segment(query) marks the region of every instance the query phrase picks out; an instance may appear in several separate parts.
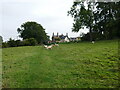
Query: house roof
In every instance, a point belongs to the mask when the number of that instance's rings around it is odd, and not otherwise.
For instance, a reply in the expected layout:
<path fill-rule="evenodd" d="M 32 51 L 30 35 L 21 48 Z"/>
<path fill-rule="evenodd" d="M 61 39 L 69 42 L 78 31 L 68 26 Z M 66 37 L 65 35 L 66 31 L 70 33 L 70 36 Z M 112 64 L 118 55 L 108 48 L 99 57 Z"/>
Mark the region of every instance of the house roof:
<path fill-rule="evenodd" d="M 69 36 L 59 35 L 60 36 L 55 35 L 54 38 L 66 39 L 65 38 Z"/>

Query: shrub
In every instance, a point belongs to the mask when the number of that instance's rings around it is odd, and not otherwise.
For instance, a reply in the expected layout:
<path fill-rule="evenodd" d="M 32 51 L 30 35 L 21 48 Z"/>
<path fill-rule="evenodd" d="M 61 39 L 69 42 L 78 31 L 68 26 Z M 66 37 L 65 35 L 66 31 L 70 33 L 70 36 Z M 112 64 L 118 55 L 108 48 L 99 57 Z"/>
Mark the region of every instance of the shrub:
<path fill-rule="evenodd" d="M 17 47 L 18 46 L 24 46 L 24 45 L 23 41 L 19 40 L 17 40 L 15 42 Z"/>
<path fill-rule="evenodd" d="M 23 40 L 25 41 L 17 40 L 13 40 L 10 38 L 11 39 L 7 42 L 2 43 L 2 48 L 12 47 L 25 46 L 33 46 L 37 45 L 37 41 L 33 38 Z M 1 45 L 0 44 L 0 46 L 1 46 Z"/>
<path fill-rule="evenodd" d="M 16 41 L 11 39 L 11 37 L 8 42 L 7 42 L 10 48 L 11 47 L 16 47 L 17 45 L 16 46 Z"/>
<path fill-rule="evenodd" d="M 7 42 L 3 42 L 2 44 L 2 48 L 6 48 L 9 47 L 8 43 Z"/>
<path fill-rule="evenodd" d="M 25 39 L 23 42 L 25 46 L 33 46 L 37 45 L 37 43 L 36 39 L 32 38 L 28 38 L 30 39 Z"/>

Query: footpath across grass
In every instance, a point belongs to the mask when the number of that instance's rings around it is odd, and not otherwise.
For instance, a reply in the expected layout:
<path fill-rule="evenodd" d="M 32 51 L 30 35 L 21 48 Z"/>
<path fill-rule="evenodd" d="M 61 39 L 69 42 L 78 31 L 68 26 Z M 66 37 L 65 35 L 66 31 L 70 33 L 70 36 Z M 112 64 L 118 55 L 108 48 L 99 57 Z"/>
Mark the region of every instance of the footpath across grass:
<path fill-rule="evenodd" d="M 119 63 L 118 54 L 118 41 L 116 40 L 110 40 L 106 41 L 99 41 L 94 43 L 96 44 L 93 44 L 89 42 L 73 43 L 67 44 L 60 44 L 60 46 L 59 47 L 55 47 L 51 50 L 47 50 L 41 46 L 33 46 L 35 47 L 30 46 L 22 47 L 8 48 L 4 48 L 2 51 L 2 71 L 3 69 L 2 84 L 3 88 L 114 88 L 119 87 L 119 74 L 118 65 L 119 67 L 118 61 Z"/>

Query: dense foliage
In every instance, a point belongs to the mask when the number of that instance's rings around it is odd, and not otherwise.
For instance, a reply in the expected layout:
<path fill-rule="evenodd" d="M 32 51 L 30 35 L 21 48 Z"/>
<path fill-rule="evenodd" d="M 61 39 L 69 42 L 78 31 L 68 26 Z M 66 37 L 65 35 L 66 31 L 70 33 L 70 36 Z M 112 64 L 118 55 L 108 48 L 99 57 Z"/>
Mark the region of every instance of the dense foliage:
<path fill-rule="evenodd" d="M 28 38 L 30 39 L 25 39 L 23 42 L 25 46 L 33 46 L 37 45 L 37 43 L 36 39 L 32 38 Z"/>
<path fill-rule="evenodd" d="M 18 33 L 20 33 L 20 37 L 24 39 L 23 40 L 27 39 L 32 38 L 36 39 L 38 43 L 42 43 L 48 40 L 48 37 L 46 33 L 44 28 L 39 24 L 35 22 L 28 22 L 24 23 L 20 26 L 22 27 L 17 29 Z"/>
<path fill-rule="evenodd" d="M 3 48 L 12 47 L 25 46 L 34 46 L 38 44 L 36 40 L 37 39 L 32 38 L 26 39 L 22 41 L 20 40 L 14 40 L 10 38 L 9 41 L 5 42 L 2 43 L 2 46 Z"/>
<path fill-rule="evenodd" d="M 68 15 L 71 15 L 74 19 L 73 27 L 72 31 L 77 32 L 81 29 L 85 27 L 85 26 L 89 29 L 89 33 L 87 33 L 87 34 L 83 36 L 83 38 L 87 38 L 88 41 L 88 39 L 90 40 L 94 40 L 109 39 L 118 38 L 120 35 L 120 30 L 119 32 L 120 25 L 119 27 L 120 21 L 120 2 L 91 2 L 89 0 L 87 1 L 74 2 L 73 5 L 74 6 L 72 6 L 70 11 L 68 11 Z"/>

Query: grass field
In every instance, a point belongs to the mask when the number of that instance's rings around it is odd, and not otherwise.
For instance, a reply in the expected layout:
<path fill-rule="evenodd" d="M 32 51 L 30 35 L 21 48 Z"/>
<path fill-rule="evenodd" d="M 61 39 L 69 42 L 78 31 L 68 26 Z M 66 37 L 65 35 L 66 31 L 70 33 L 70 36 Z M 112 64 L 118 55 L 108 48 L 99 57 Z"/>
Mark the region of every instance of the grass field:
<path fill-rule="evenodd" d="M 99 41 L 94 44 L 93 44 L 89 42 L 73 43 L 69 44 L 60 44 L 60 46 L 59 47 L 55 47 L 51 50 L 47 50 L 41 46 L 30 46 L 22 47 L 8 48 L 4 48 L 2 51 L 2 56 L 3 62 L 2 60 L 3 78 L 3 88 L 112 88 L 119 87 L 118 77 L 119 73 L 118 66 L 118 42 L 119 41 L 115 40 L 108 41 L 110 40 L 106 41 Z"/>

